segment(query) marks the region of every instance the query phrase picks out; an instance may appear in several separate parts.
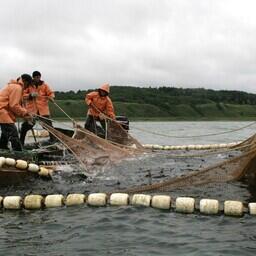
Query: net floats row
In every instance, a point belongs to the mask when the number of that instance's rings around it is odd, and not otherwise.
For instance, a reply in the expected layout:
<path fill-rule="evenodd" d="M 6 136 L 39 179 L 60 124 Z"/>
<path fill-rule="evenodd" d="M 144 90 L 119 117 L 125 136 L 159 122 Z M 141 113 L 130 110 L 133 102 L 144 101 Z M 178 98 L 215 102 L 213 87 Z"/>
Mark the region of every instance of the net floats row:
<path fill-rule="evenodd" d="M 226 148 L 230 148 L 235 146 L 241 143 L 242 142 L 234 142 L 230 143 L 214 144 L 196 145 L 189 145 L 171 146 L 166 145 L 148 144 L 143 144 L 144 148 L 148 149 L 157 150 L 202 150 L 215 149 Z"/>
<path fill-rule="evenodd" d="M 5 167 L 10 168 L 8 167 L 13 167 L 20 170 L 27 171 L 31 172 L 36 173 L 40 176 L 46 177 L 50 177 L 53 171 L 53 170 L 45 168 L 45 167 L 32 163 L 30 163 L 24 160 L 16 160 L 12 158 L 10 158 L 0 157 L 0 168 L 4 168 Z"/>
<path fill-rule="evenodd" d="M 70 194 L 65 197 L 64 195 L 58 194 L 44 196 L 40 195 L 28 195 L 23 198 L 20 196 L 12 196 L 0 197 L 0 208 L 11 210 L 16 210 L 24 208 L 30 210 L 67 206 L 70 206 L 86 204 L 90 206 L 100 207 L 109 205 L 114 206 L 125 206 L 130 205 L 137 206 L 150 207 L 165 210 L 169 210 L 173 209 L 175 212 L 188 214 L 195 213 L 199 211 L 201 214 L 212 215 L 223 213 L 228 216 L 234 216 L 241 217 L 247 212 L 251 215 L 256 215 L 256 203 L 249 203 L 247 209 L 242 202 L 229 200 L 225 201 L 222 210 L 219 201 L 214 199 L 201 199 L 199 202 L 199 207 L 196 208 L 196 200 L 191 197 L 177 197 L 175 201 L 169 195 L 159 195 L 137 194 L 131 195 L 124 193 L 114 193 L 109 196 L 107 193 L 93 193 L 88 195 L 82 194 Z"/>

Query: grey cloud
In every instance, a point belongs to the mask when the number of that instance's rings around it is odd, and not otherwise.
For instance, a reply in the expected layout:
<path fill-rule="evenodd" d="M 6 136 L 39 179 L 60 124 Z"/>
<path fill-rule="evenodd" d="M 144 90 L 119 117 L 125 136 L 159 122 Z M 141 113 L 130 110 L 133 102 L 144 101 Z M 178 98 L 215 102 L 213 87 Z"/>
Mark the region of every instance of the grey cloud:
<path fill-rule="evenodd" d="M 256 61 L 256 36 L 255 32 L 256 24 L 254 13 L 256 3 L 252 0 L 243 1 L 239 0 L 225 0 L 221 1 L 205 0 L 105 0 L 76 0 L 72 1 L 64 0 L 10 0 L 1 3 L 0 16 L 0 24 L 1 34 L 5 36 L 0 42 L 0 56 L 1 60 L 0 71 L 0 81 L 3 86 L 11 78 L 15 77 L 24 72 L 31 72 L 36 69 L 41 71 L 45 80 L 49 82 L 57 90 L 72 90 L 94 88 L 106 81 L 116 85 L 156 86 L 161 85 L 191 87 L 203 87 L 216 89 L 245 90 L 254 92 Z"/>

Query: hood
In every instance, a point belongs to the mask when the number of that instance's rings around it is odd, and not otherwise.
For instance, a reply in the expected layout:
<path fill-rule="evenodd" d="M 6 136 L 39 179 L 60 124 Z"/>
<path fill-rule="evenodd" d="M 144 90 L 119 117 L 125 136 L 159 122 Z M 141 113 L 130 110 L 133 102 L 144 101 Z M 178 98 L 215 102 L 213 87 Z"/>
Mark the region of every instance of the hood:
<path fill-rule="evenodd" d="M 110 92 L 110 87 L 108 83 L 104 84 L 100 86 L 102 87 L 98 88 L 108 93 Z"/>

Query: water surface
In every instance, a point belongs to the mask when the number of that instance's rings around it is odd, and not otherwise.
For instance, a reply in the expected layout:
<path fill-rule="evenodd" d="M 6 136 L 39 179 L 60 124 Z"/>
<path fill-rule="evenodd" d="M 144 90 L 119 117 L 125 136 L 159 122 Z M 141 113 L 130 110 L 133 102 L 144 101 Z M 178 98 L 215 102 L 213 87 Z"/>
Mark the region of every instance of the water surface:
<path fill-rule="evenodd" d="M 256 235 L 255 230 L 256 218 L 248 215 L 241 218 L 226 217 L 222 215 L 214 216 L 204 216 L 197 213 L 188 215 L 179 214 L 172 211 L 163 211 L 151 208 L 133 207 L 106 207 L 99 208 L 84 206 L 34 211 L 0 211 L 0 255 L 127 255 L 256 255 Z M 169 158 L 172 153 L 168 151 L 139 158 L 133 161 L 124 161 L 121 165 L 108 170 L 101 171 L 91 178 L 86 177 L 78 166 L 73 169 L 67 168 L 56 173 L 51 181 L 36 178 L 18 186 L 0 189 L 1 194 L 17 195 L 23 195 L 31 193 L 39 193 L 43 194 L 80 192 L 85 193 L 89 192 L 108 191 L 161 180 L 197 169 L 222 160 L 230 156 L 222 154 L 201 159 L 181 159 Z M 232 133 L 211 137 L 185 138 L 172 138 L 171 136 L 185 136 L 224 132 L 239 128 L 250 123 L 248 122 L 133 122 L 131 126 L 131 134 L 141 142 L 164 145 L 227 143 L 245 139 L 254 133 L 254 126 Z M 247 202 L 255 200 L 255 188 L 239 182 L 233 182 L 222 184 L 212 184 L 175 190 L 168 193 L 173 196 L 193 196 L 197 199 L 202 198 L 216 198 L 222 202 L 228 199 L 240 200 Z M 158 136 L 143 132 L 136 128 L 140 128 L 159 133 L 168 134 L 169 137 Z M 151 178 L 147 175 L 151 172 Z"/>

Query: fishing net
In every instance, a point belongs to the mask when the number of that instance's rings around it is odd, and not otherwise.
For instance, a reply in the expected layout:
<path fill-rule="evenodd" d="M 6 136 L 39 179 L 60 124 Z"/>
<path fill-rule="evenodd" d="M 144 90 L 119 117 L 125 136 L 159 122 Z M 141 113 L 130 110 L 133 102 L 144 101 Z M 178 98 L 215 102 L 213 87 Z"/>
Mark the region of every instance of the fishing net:
<path fill-rule="evenodd" d="M 134 138 L 129 134 L 127 130 L 122 127 L 122 123 L 111 119 L 108 119 L 106 123 L 106 139 L 111 141 L 112 142 L 122 145 L 136 147 L 137 149 L 145 151 L 144 147 Z"/>
<path fill-rule="evenodd" d="M 240 155 L 224 161 L 215 165 L 202 169 L 180 177 L 171 178 L 167 180 L 149 185 L 139 186 L 122 190 L 122 192 L 131 193 L 151 192 L 164 191 L 170 191 L 174 189 L 211 183 L 218 183 L 231 181 L 245 179 L 255 179 L 256 165 L 256 139 L 255 135 L 241 143 L 240 146 L 243 146 L 244 151 Z"/>
<path fill-rule="evenodd" d="M 40 122 L 40 124 L 59 140 L 66 148 L 70 150 L 79 162 L 80 162 L 87 172 L 91 172 L 94 167 L 105 166 L 109 164 L 117 163 L 125 158 L 132 157 L 141 152 L 140 150 L 134 147 L 122 147 L 118 145 L 113 145 L 108 141 L 97 136 L 93 133 L 87 130 L 80 127 L 76 127 L 74 132 L 73 137 L 69 137 L 60 131 L 46 124 L 47 123 Z"/>

